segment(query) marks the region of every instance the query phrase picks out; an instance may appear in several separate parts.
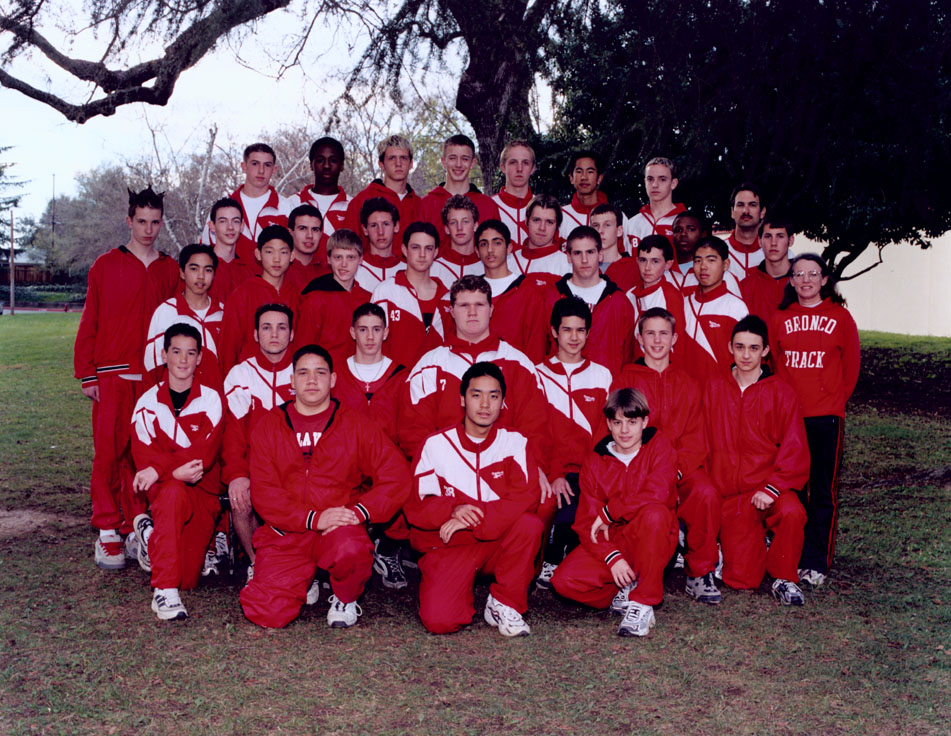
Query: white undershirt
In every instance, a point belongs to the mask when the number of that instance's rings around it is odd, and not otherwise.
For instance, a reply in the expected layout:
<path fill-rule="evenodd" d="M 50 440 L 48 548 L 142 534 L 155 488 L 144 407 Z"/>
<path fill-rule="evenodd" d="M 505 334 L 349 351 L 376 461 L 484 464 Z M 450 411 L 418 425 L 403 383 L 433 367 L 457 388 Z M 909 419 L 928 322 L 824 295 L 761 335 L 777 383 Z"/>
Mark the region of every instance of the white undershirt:
<path fill-rule="evenodd" d="M 353 375 L 365 383 L 372 383 L 381 378 L 386 372 L 392 362 L 390 358 L 383 356 L 381 360 L 373 364 L 357 363 L 352 355 L 347 360 L 348 367 Z"/>
<path fill-rule="evenodd" d="M 316 194 L 311 191 L 311 195 L 316 203 L 322 215 L 325 215 L 336 198 L 339 194 L 321 195 Z"/>
<path fill-rule="evenodd" d="M 615 443 L 612 441 L 608 446 L 608 451 L 615 457 L 625 464 L 625 466 L 629 466 L 632 460 L 636 457 L 640 450 L 640 448 L 636 451 L 634 453 L 624 454 L 617 451 Z"/>
<path fill-rule="evenodd" d="M 553 360 L 561 364 L 566 372 L 566 375 L 570 376 L 576 370 L 581 367 L 584 361 L 583 360 L 576 363 L 567 363 L 555 357 Z"/>
<path fill-rule="evenodd" d="M 498 278 L 493 278 L 485 277 L 486 282 L 489 284 L 492 291 L 493 299 L 506 291 L 514 281 L 518 278 L 520 274 L 511 272 L 509 276 Z"/>
<path fill-rule="evenodd" d="M 270 191 L 267 191 L 263 194 L 257 197 L 251 197 L 242 191 L 240 195 L 245 214 L 253 232 L 256 221 L 261 210 L 262 210 L 270 195 Z"/>
<path fill-rule="evenodd" d="M 211 305 L 209 301 L 209 305 L 202 309 L 195 309 L 193 310 L 199 320 L 203 321 L 205 318 L 210 308 Z"/>
<path fill-rule="evenodd" d="M 582 299 L 592 309 L 599 301 L 608 283 L 604 279 L 600 279 L 596 285 L 589 287 L 580 287 L 573 284 L 570 279 L 566 283 L 572 294 Z"/>

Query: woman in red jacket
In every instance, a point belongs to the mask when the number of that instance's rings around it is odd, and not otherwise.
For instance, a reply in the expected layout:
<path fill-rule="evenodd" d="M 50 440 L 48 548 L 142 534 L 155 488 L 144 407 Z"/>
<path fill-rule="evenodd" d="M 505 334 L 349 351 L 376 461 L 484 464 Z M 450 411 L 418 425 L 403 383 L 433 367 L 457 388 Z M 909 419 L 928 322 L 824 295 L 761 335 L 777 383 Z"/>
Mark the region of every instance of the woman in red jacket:
<path fill-rule="evenodd" d="M 795 388 L 802 409 L 811 458 L 809 482 L 802 495 L 808 516 L 799 572 L 800 581 L 816 587 L 824 582 L 833 560 L 838 514 L 838 482 L 842 453 L 845 406 L 857 383 L 860 364 L 860 349 L 857 328 L 835 286 L 829 266 L 816 254 L 803 254 L 792 260 L 790 281 L 778 312 L 773 316 L 770 333 L 777 372 Z"/>

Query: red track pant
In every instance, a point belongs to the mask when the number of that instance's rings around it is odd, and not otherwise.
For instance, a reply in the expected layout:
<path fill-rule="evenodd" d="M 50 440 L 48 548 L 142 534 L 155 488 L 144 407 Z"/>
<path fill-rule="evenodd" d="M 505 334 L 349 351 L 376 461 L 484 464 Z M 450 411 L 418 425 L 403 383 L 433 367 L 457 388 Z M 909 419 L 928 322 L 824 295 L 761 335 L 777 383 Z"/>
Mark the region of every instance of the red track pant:
<path fill-rule="evenodd" d="M 719 558 L 717 544 L 721 514 L 721 496 L 703 469 L 696 469 L 682 478 L 677 485 L 679 501 L 677 512 L 678 518 L 686 525 L 686 538 L 685 571 L 688 577 L 700 577 L 715 570 Z"/>
<path fill-rule="evenodd" d="M 295 619 L 306 600 L 306 593 L 313 580 L 317 566 L 328 571 L 333 592 L 342 603 L 354 602 L 360 597 L 372 572 L 373 546 L 364 526 L 351 525 L 339 527 L 326 535 L 312 532 L 280 534 L 267 525 L 258 528 L 253 538 L 256 555 L 254 578 L 240 593 L 240 600 L 245 616 L 254 623 L 268 628 L 282 628 Z"/>
<path fill-rule="evenodd" d="M 209 540 L 213 533 L 220 507 L 217 496 L 175 480 L 154 483 L 147 493 L 154 526 L 149 542 L 148 549 L 152 568 L 151 581 L 152 588 L 176 588 L 187 590 L 195 587 L 199 579 Z"/>
<path fill-rule="evenodd" d="M 90 485 L 92 508 L 91 524 L 98 529 L 118 529 L 123 535 L 132 531 L 132 522 L 136 515 L 146 510 L 145 497 L 132 491 L 132 481 L 134 470 L 130 447 L 131 418 L 142 382 L 121 379 L 116 373 L 99 375 L 99 401 L 92 402 L 92 421 L 94 452 Z"/>
<path fill-rule="evenodd" d="M 723 581 L 733 589 L 756 589 L 767 571 L 773 578 L 797 582 L 798 578 L 797 568 L 803 544 L 806 513 L 795 493 L 782 493 L 767 510 L 759 511 L 751 504 L 752 492 L 723 499 L 721 519 L 720 538 L 724 560 Z M 772 542 L 767 552 L 764 533 L 767 528 L 775 533 Z"/>
<path fill-rule="evenodd" d="M 527 592 L 535 573 L 535 559 L 542 543 L 543 523 L 535 513 L 523 513 L 499 540 L 443 548 L 427 551 L 419 560 L 421 578 L 419 592 L 420 599 L 419 610 L 422 623 L 433 634 L 451 633 L 472 622 L 475 611 L 473 588 L 475 576 L 479 573 L 493 575 L 495 580 L 490 587 L 491 596 L 522 614 L 527 610 Z"/>
<path fill-rule="evenodd" d="M 656 605 L 663 600 L 663 570 L 676 548 L 678 537 L 678 526 L 675 514 L 663 504 L 649 504 L 640 509 L 630 522 L 621 526 L 611 526 L 609 539 L 616 544 L 622 555 L 638 576 L 637 588 L 629 595 L 629 599 L 645 605 Z M 574 549 L 558 567 L 552 579 L 552 585 L 560 595 L 596 608 L 606 609 L 619 590 L 613 579 L 609 566 L 582 545 Z"/>

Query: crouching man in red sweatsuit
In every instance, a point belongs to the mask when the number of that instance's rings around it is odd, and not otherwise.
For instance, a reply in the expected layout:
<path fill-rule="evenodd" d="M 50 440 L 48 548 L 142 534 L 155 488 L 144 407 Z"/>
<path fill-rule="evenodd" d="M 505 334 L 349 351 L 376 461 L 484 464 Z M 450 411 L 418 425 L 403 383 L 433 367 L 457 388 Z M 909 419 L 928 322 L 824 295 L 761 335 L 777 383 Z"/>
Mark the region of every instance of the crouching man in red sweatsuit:
<path fill-rule="evenodd" d="M 133 490 L 147 494 L 152 515 L 138 514 L 133 523 L 139 543 L 138 558 L 142 568 L 150 572 L 153 591 L 152 609 L 161 620 L 181 620 L 188 616 L 178 591 L 194 588 L 199 580 L 206 552 L 220 511 L 218 497 L 220 472 L 217 460 L 222 438 L 223 405 L 218 390 L 193 381 L 201 356 L 201 335 L 193 325 L 176 322 L 165 331 L 162 359 L 167 365 L 167 379 L 149 390 L 137 401 L 132 419 L 132 454 L 138 471 L 133 480 Z"/>
<path fill-rule="evenodd" d="M 477 362 L 463 373 L 460 391 L 464 415 L 463 423 L 433 434 L 423 442 L 415 463 L 414 490 L 404 510 L 409 523 L 411 544 L 423 554 L 418 564 L 421 573 L 419 614 L 424 625 L 431 633 L 451 633 L 470 623 L 475 613 L 473 587 L 476 574 L 494 575 L 484 613 L 485 621 L 506 637 L 530 635 L 530 628 L 522 617 L 527 609 L 527 592 L 535 573 L 535 560 L 541 545 L 544 523 L 534 511 L 539 499 L 539 471 L 524 434 L 496 426 L 507 390 L 502 370 L 491 362 Z"/>
<path fill-rule="evenodd" d="M 769 351 L 768 329 L 762 319 L 752 314 L 738 322 L 733 329 L 728 348 L 734 362 L 730 373 L 715 374 L 704 389 L 703 408 L 706 433 L 710 446 L 709 475 L 723 500 L 719 533 L 723 555 L 723 581 L 729 588 L 757 589 L 767 572 L 774 578 L 772 593 L 783 605 L 803 605 L 805 599 L 798 585 L 798 565 L 803 545 L 806 514 L 796 492 L 804 486 L 809 476 L 810 458 L 805 430 L 796 394 L 790 385 L 771 372 L 764 360 Z M 773 532 L 772 543 L 767 549 L 766 530 Z"/>
<path fill-rule="evenodd" d="M 405 502 L 410 488 L 409 470 L 404 457 L 382 429 L 355 410 L 344 407 L 329 395 L 336 381 L 331 355 L 318 345 L 304 345 L 294 354 L 291 383 L 296 399 L 278 406 L 259 419 L 251 435 L 250 465 L 252 504 L 265 523 L 254 532 L 255 574 L 239 596 L 246 618 L 264 627 L 282 628 L 298 616 L 318 566 L 328 571 L 333 592 L 327 617 L 329 626 L 342 629 L 354 625 L 362 611 L 356 603 L 371 575 L 373 546 L 367 533 L 367 523 L 388 523 Z M 372 488 L 361 493 L 366 478 L 372 479 Z"/>
<path fill-rule="evenodd" d="M 676 513 L 677 453 L 662 432 L 647 427 L 649 408 L 644 395 L 635 389 L 623 388 L 612 392 L 604 408 L 610 433 L 595 446 L 582 467 L 580 478 L 580 500 L 573 527 L 581 542 L 557 568 L 551 582 L 560 595 L 597 608 L 608 608 L 624 615 L 618 630 L 619 636 L 646 636 L 655 622 L 653 606 L 663 599 L 663 571 L 677 545 L 679 528 Z"/>

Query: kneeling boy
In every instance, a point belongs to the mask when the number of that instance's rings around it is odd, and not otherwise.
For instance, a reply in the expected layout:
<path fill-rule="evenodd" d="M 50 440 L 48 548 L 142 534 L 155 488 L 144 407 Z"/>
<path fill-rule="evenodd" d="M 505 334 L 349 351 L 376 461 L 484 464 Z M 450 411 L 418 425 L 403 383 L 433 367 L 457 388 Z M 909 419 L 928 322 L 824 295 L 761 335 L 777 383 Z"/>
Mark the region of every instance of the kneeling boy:
<path fill-rule="evenodd" d="M 253 540 L 256 556 L 254 576 L 239 596 L 246 618 L 264 627 L 281 628 L 297 618 L 318 567 L 328 570 L 333 593 L 327 618 L 329 626 L 342 629 L 354 625 L 362 611 L 356 603 L 371 575 L 373 547 L 365 525 L 390 521 L 403 504 L 410 487 L 409 469 L 401 453 L 380 428 L 356 411 L 343 407 L 330 394 L 336 379 L 330 354 L 318 345 L 304 345 L 293 356 L 292 382 L 296 398 L 273 409 L 260 419 L 252 432 L 250 463 L 252 504 L 265 523 L 255 531 Z M 372 488 L 362 493 L 366 477 L 372 480 Z"/>
<path fill-rule="evenodd" d="M 134 527 L 139 543 L 139 564 L 151 573 L 152 609 L 162 621 L 188 618 L 178 591 L 194 588 L 200 576 L 206 552 L 219 512 L 219 468 L 217 458 L 221 442 L 223 406 L 218 390 L 194 382 L 195 372 L 201 360 L 201 335 L 194 326 L 177 322 L 165 330 L 162 360 L 167 366 L 167 380 L 149 389 L 138 401 L 133 414 L 132 452 L 137 470 L 132 489 L 148 495 L 151 513 L 135 516 Z"/>
<path fill-rule="evenodd" d="M 418 564 L 421 573 L 419 610 L 423 625 L 433 633 L 451 633 L 470 623 L 475 613 L 473 587 L 476 574 L 493 574 L 494 578 L 484 612 L 485 621 L 506 636 L 527 636 L 531 630 L 522 617 L 527 609 L 527 591 L 535 572 L 535 563 L 543 533 L 543 522 L 533 511 L 539 500 L 538 469 L 524 434 L 496 427 L 507 387 L 502 371 L 493 363 L 477 362 L 462 377 L 460 390 L 464 416 L 462 424 L 431 434 L 423 443 L 415 465 L 415 488 L 405 509 L 412 545 L 423 554 Z"/>
<path fill-rule="evenodd" d="M 646 636 L 655 622 L 653 607 L 663 599 L 663 571 L 677 544 L 676 489 L 677 455 L 670 442 L 655 429 L 647 427 L 649 408 L 643 394 L 634 389 L 624 388 L 612 392 L 604 408 L 610 434 L 598 443 L 583 465 L 580 478 L 581 493 L 574 526 L 581 542 L 558 567 L 551 583 L 560 595 L 599 608 L 608 608 L 624 615 L 617 633 L 621 636 Z"/>

